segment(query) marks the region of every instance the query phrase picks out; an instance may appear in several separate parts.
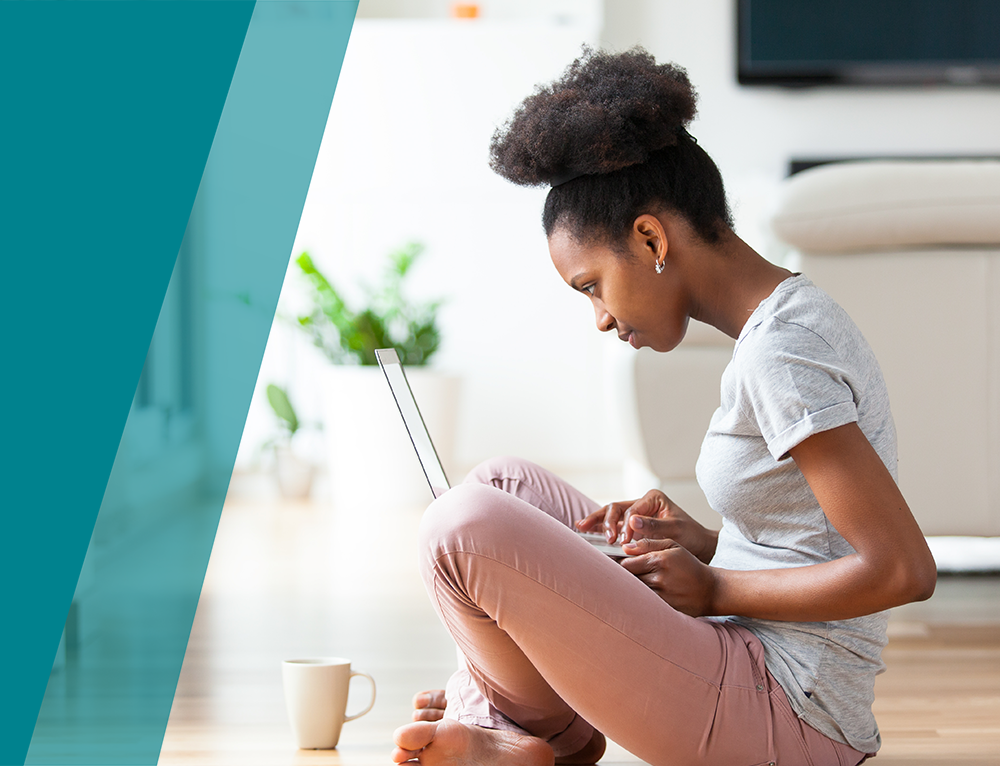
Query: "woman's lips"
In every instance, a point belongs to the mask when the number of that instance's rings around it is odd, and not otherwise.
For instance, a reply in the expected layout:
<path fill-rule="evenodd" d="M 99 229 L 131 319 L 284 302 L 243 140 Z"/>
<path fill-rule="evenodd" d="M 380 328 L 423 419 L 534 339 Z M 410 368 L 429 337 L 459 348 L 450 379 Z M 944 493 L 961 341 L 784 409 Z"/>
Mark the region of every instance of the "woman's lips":
<path fill-rule="evenodd" d="M 634 331 L 629 331 L 628 334 L 619 334 L 619 339 L 624 342 L 627 342 L 635 348 L 639 348 L 636 341 Z"/>

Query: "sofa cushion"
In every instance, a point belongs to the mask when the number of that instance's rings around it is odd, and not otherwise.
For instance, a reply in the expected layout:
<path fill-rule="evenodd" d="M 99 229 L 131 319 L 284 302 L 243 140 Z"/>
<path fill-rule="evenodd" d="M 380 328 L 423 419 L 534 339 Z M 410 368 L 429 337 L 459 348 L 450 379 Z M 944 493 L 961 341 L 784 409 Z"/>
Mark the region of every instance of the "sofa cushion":
<path fill-rule="evenodd" d="M 778 238 L 802 252 L 837 252 L 877 248 L 916 247 L 945 244 L 978 245 L 1000 244 L 1000 160 L 935 160 L 889 161 L 874 160 L 828 164 L 799 173 L 785 182 L 781 200 L 771 224 Z"/>

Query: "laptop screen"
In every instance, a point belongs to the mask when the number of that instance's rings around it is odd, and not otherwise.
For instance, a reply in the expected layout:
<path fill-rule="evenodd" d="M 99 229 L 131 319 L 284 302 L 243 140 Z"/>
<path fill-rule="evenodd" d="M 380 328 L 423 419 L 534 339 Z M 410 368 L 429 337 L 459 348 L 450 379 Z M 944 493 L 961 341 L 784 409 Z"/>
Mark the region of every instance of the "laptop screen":
<path fill-rule="evenodd" d="M 449 483 L 418 408 L 395 349 L 380 349 L 375 351 L 378 362 L 384 373 L 424 473 L 434 497 L 439 496 L 450 487 Z"/>

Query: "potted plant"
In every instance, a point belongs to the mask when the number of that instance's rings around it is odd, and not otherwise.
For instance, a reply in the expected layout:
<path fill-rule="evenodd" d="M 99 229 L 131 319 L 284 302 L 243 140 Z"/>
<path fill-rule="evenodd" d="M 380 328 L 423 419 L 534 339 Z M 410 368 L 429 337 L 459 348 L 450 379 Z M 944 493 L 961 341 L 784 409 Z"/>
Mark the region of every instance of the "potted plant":
<path fill-rule="evenodd" d="M 387 385 L 377 365 L 374 350 L 394 346 L 405 367 L 407 377 L 443 463 L 448 467 L 454 439 L 458 378 L 427 368 L 441 341 L 436 318 L 442 301 L 416 302 L 408 297 L 404 286 L 412 268 L 425 249 L 413 241 L 390 253 L 378 287 L 364 287 L 365 305 L 351 308 L 331 281 L 305 252 L 295 261 L 310 287 L 311 307 L 297 318 L 297 324 L 331 363 L 323 389 L 327 455 L 333 502 L 344 507 L 363 504 L 367 507 L 425 506 L 431 495 Z"/>
<path fill-rule="evenodd" d="M 395 347 L 403 364 L 409 366 L 427 365 L 440 344 L 440 336 L 437 326 L 437 314 L 441 301 L 418 304 L 408 300 L 403 293 L 403 283 L 412 266 L 423 252 L 423 245 L 412 242 L 390 253 L 382 284 L 378 289 L 366 288 L 369 304 L 356 312 L 349 309 L 337 290 L 317 267 L 308 253 L 302 253 L 295 261 L 311 285 L 314 304 L 311 312 L 298 318 L 299 325 L 308 333 L 317 347 L 335 364 L 377 365 L 374 351 L 380 348 Z"/>

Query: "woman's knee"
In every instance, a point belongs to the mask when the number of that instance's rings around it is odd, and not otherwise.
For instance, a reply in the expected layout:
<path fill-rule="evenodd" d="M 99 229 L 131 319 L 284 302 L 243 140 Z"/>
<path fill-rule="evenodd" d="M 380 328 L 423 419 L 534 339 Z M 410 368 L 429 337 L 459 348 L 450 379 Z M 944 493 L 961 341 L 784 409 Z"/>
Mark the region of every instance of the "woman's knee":
<path fill-rule="evenodd" d="M 496 488 L 484 483 L 468 483 L 454 486 L 432 502 L 425 511 L 419 529 L 419 543 L 422 550 L 431 552 L 435 556 L 442 552 L 464 549 L 467 543 L 482 533 L 482 528 L 496 518 L 495 508 L 503 496 Z"/>

